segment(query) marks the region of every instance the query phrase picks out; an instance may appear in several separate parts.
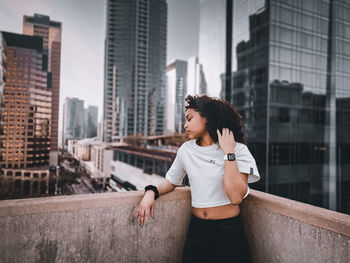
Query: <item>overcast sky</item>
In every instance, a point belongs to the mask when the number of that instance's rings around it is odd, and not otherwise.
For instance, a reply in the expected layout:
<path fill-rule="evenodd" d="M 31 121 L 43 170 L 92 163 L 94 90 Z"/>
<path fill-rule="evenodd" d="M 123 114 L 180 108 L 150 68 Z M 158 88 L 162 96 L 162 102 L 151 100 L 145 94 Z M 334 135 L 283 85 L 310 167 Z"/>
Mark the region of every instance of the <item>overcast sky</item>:
<path fill-rule="evenodd" d="M 88 105 L 94 105 L 98 106 L 99 112 L 99 118 L 102 114 L 103 85 L 104 42 L 105 36 L 105 12 L 106 0 L 0 0 L 0 31 L 5 31 L 22 34 L 23 15 L 27 15 L 32 16 L 36 13 L 50 16 L 51 20 L 62 22 L 61 78 L 60 93 L 60 130 L 62 125 L 61 120 L 63 102 L 66 97 L 77 97 L 85 101 L 85 108 Z M 168 34 L 167 61 L 169 62 L 175 59 L 185 59 L 198 54 L 199 14 L 199 0 L 168 0 Z"/>

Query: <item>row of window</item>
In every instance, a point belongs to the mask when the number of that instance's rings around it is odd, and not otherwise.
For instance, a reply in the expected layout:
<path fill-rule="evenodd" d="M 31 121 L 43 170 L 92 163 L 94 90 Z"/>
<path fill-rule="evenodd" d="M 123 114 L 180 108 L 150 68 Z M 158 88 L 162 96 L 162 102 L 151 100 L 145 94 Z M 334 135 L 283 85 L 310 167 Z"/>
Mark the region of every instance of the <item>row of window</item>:
<path fill-rule="evenodd" d="M 40 178 L 38 177 L 45 178 L 47 175 L 47 173 L 32 173 L 28 172 L 14 171 L 6 171 L 6 176 L 14 176 L 18 177 L 23 175 L 25 177 L 30 177 L 32 176 L 34 178 Z"/>
<path fill-rule="evenodd" d="M 20 179 L 15 180 L 14 184 L 12 186 L 12 181 L 13 180 L 9 179 L 5 181 L 0 181 L 0 195 L 19 197 L 21 196 L 25 197 L 30 195 L 31 194 L 33 196 L 38 195 L 42 195 L 46 194 L 47 188 L 47 182 L 45 181 L 40 181 L 42 182 L 26 180 L 23 181 Z"/>
<path fill-rule="evenodd" d="M 13 163 L 4 164 L 3 162 L 2 167 L 2 168 L 7 169 L 5 168 L 11 169 L 28 168 L 33 168 L 39 166 L 45 167 L 49 165 L 49 160 L 45 161 L 43 160 L 39 160 L 41 161 L 32 162 L 34 161 L 26 161 L 26 163 L 17 163 L 11 164 Z"/>
<path fill-rule="evenodd" d="M 269 157 L 268 164 L 272 166 L 285 165 L 303 165 L 326 164 L 329 162 L 329 145 L 324 143 L 287 143 L 289 142 L 284 143 L 280 142 L 281 143 L 269 143 Z M 261 166 L 262 170 L 266 162 L 266 143 L 259 143 L 249 142 L 249 148 L 256 160 L 258 165 Z M 346 143 L 338 143 L 336 149 L 336 165 L 350 164 L 350 159 L 346 157 L 350 150 L 350 144 Z"/>
<path fill-rule="evenodd" d="M 131 165 L 139 168 L 144 170 L 143 171 L 144 173 L 153 174 L 157 174 L 164 177 L 171 164 L 170 162 L 166 161 L 152 159 L 144 157 L 142 157 L 132 154 L 123 152 L 115 151 L 114 154 L 114 160 L 117 160 Z"/>

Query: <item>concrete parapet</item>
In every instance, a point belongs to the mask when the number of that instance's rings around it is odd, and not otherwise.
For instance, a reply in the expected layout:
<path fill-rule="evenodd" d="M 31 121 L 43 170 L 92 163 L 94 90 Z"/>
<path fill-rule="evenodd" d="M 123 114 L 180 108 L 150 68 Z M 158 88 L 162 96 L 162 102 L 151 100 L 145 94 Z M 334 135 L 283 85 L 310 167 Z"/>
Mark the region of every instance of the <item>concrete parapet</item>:
<path fill-rule="evenodd" d="M 241 205 L 241 212 L 244 218 L 245 226 L 253 257 L 253 262 L 257 263 L 276 262 L 306 262 L 310 263 L 317 262 L 350 262 L 350 216 L 322 208 L 269 194 L 252 190 L 250 194 Z"/>
<path fill-rule="evenodd" d="M 174 191 L 162 196 L 156 201 L 155 219 L 151 219 L 147 227 L 139 228 L 135 214 L 143 195 L 143 191 L 37 198 L 0 201 L 0 262 L 164 262 L 180 262 L 183 246 L 191 212 L 190 187 L 179 187 Z M 350 216 L 257 191 L 251 189 L 250 194 L 241 205 L 246 231 L 251 248 L 254 262 L 350 262 Z"/>
<path fill-rule="evenodd" d="M 142 191 L 71 196 L 9 200 L 0 202 L 0 262 L 136 262 L 180 262 L 183 246 L 191 212 L 190 195 L 189 189 L 181 187 L 170 193 L 160 197 L 156 202 L 155 218 L 151 219 L 147 227 L 139 227 L 136 216 L 137 207 L 141 200 L 143 195 Z"/>

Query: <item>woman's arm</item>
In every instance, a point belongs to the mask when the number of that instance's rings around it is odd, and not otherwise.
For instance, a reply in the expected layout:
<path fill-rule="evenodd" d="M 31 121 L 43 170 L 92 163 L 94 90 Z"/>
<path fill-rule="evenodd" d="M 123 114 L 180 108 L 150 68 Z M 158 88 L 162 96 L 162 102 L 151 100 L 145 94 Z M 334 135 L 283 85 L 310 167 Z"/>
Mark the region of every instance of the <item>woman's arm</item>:
<path fill-rule="evenodd" d="M 145 223 L 146 224 L 148 223 L 149 219 L 149 215 L 151 215 L 153 219 L 154 215 L 155 203 L 155 193 L 150 190 L 145 193 L 145 194 L 138 208 L 137 213 L 138 220 L 141 226 Z M 157 187 L 160 196 L 174 190 L 176 186 L 172 184 L 166 179 L 166 180 L 162 181 Z"/>
<path fill-rule="evenodd" d="M 242 202 L 243 198 L 247 192 L 248 188 L 248 175 L 244 173 L 239 172 L 238 168 L 237 161 L 231 161 L 225 160 L 224 163 L 225 168 L 224 169 L 224 188 L 226 193 L 232 204 L 239 204 Z"/>
<path fill-rule="evenodd" d="M 238 168 L 237 161 L 233 161 L 225 160 L 224 163 L 224 188 L 226 193 L 232 204 L 239 204 L 242 202 L 243 198 L 247 192 L 248 188 L 248 175 L 240 172 Z M 221 148 L 225 155 L 229 153 L 233 153 L 236 145 L 232 131 L 224 127 L 222 134 L 217 130 L 219 144 Z"/>
<path fill-rule="evenodd" d="M 176 186 L 171 183 L 166 179 L 167 180 L 162 181 L 157 187 L 159 193 L 159 197 L 160 196 L 167 193 L 172 191 L 174 190 Z M 152 190 L 151 192 L 154 194 L 154 193 Z"/>
<path fill-rule="evenodd" d="M 181 147 L 180 147 L 172 164 L 165 176 L 166 180 L 162 181 L 157 187 L 159 194 L 159 196 L 167 193 L 174 190 L 176 185 L 180 185 L 182 180 L 186 173 L 183 166 L 181 159 Z M 154 216 L 155 199 L 154 201 L 155 193 L 152 191 L 147 191 L 139 206 L 137 213 L 137 216 L 141 225 L 148 222 L 149 215 L 150 213 L 153 218 Z"/>

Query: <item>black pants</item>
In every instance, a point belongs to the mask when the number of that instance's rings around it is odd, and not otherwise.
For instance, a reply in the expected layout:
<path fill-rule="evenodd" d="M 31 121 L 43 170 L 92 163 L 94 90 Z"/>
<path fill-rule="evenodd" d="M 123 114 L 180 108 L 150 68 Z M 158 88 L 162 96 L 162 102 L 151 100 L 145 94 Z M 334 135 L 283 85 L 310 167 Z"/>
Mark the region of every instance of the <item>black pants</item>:
<path fill-rule="evenodd" d="M 192 262 L 237 262 L 241 263 L 242 262 L 246 263 L 251 262 L 251 255 L 249 245 L 244 230 L 244 224 L 240 214 L 232 218 L 220 219 L 200 219 L 192 214 L 184 248 L 182 258 L 183 263 Z"/>

